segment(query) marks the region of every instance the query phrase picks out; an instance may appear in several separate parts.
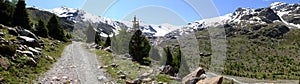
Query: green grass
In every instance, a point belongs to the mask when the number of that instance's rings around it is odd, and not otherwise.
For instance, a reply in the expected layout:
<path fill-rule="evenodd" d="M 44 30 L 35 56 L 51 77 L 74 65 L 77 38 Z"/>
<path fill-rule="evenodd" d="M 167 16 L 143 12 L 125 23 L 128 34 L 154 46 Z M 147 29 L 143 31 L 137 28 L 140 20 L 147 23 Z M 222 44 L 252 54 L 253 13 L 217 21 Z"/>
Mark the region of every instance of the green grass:
<path fill-rule="evenodd" d="M 70 44 L 70 41 L 69 43 L 65 43 L 56 45 L 52 51 L 50 48 L 50 46 L 45 46 L 45 47 L 42 51 L 44 55 L 41 56 L 37 62 L 38 62 L 37 66 L 34 67 L 26 64 L 24 63 L 29 59 L 22 60 L 19 58 L 15 59 L 18 61 L 9 60 L 8 58 L 4 57 L 6 59 L 10 62 L 11 65 L 8 70 L 0 70 L 0 77 L 1 77 L 5 78 L 0 82 L 3 83 L 10 83 L 14 84 L 19 83 L 28 83 L 30 84 L 34 82 L 40 74 L 48 70 L 55 61 L 56 60 L 48 60 L 44 57 L 47 56 L 51 56 L 55 59 L 56 59 L 60 58 L 61 54 L 63 51 L 64 47 Z M 44 38 L 41 39 L 44 40 L 46 44 L 49 43 L 54 41 Z M 47 51 L 48 49 L 49 51 L 49 52 Z M 23 57 L 25 56 L 20 56 Z"/>
<path fill-rule="evenodd" d="M 223 71 L 223 74 L 228 75 L 260 79 L 269 79 L 273 80 L 280 79 L 296 79 L 296 80 L 300 78 L 300 63 L 299 59 L 300 51 L 299 53 L 300 45 L 300 29 L 291 29 L 289 32 L 285 33 L 281 36 L 275 38 L 264 36 L 263 32 L 268 31 L 273 28 L 273 25 L 281 25 L 277 23 L 273 23 L 275 24 L 270 24 L 263 27 L 259 30 L 248 33 L 243 33 L 244 30 L 252 29 L 248 26 L 244 28 L 236 28 L 235 27 L 236 31 L 230 31 L 233 32 L 239 32 L 233 36 L 227 36 L 227 51 L 226 55 L 225 71 Z M 209 36 L 207 31 L 201 31 L 197 32 L 197 36 L 202 35 L 207 37 L 198 39 L 199 43 L 200 52 L 211 52 L 210 47 L 210 42 Z M 204 69 L 209 69 L 210 61 L 210 57 L 201 57 L 199 66 L 206 68 Z M 252 35 L 257 33 L 259 36 L 253 39 L 247 38 Z"/>

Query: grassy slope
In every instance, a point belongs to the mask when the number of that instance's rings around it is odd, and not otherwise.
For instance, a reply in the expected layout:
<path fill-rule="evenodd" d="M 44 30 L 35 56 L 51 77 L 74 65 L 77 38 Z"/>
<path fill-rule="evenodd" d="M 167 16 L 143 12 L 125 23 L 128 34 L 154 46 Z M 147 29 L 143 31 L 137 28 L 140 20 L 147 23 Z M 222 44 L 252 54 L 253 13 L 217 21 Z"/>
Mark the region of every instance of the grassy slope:
<path fill-rule="evenodd" d="M 3 70 L 0 66 L 0 78 L 3 78 L 2 83 L 33 83 L 34 80 L 42 73 L 50 68 L 51 66 L 55 61 L 56 60 L 48 60 L 44 57 L 47 56 L 51 56 L 55 59 L 61 58 L 60 57 L 62 52 L 65 46 L 66 46 L 71 43 L 70 42 L 68 43 L 59 44 L 55 46 L 52 48 L 46 44 L 51 43 L 55 41 L 56 40 L 50 40 L 46 38 L 41 38 L 41 40 L 44 40 L 46 45 L 45 46 L 42 51 L 44 55 L 41 56 L 36 67 L 32 67 L 25 64 L 25 61 L 27 60 L 21 60 L 20 58 L 16 58 L 17 61 L 15 61 L 11 60 L 6 57 L 2 57 L 5 59 L 10 62 L 11 65 L 9 69 L 7 70 Z M 11 36 L 8 33 L 5 38 L 6 39 L 15 39 L 15 37 Z M 6 31 L 5 33 L 7 33 Z M 22 55 L 21 57 L 23 57 Z"/>
<path fill-rule="evenodd" d="M 287 33 L 283 34 L 283 36 L 279 38 L 273 38 L 267 37 L 260 35 L 258 38 L 252 39 L 247 38 L 253 34 L 239 34 L 232 37 L 227 37 L 227 52 L 225 68 L 224 74 L 229 75 L 261 79 L 300 79 L 300 63 L 299 59 L 300 39 L 299 40 L 300 33 L 300 29 L 292 29 Z M 203 35 L 209 38 L 203 38 L 199 39 L 200 51 L 205 52 L 211 52 L 210 47 L 210 41 L 209 36 L 207 31 L 200 31 L 197 35 Z M 202 57 L 201 61 L 200 66 L 208 69 L 210 62 L 210 57 Z M 247 26 L 238 30 L 242 31 L 250 28 Z M 257 31 L 252 32 L 260 34 L 259 32 L 263 31 L 262 29 Z M 275 25 L 274 23 L 269 25 Z"/>

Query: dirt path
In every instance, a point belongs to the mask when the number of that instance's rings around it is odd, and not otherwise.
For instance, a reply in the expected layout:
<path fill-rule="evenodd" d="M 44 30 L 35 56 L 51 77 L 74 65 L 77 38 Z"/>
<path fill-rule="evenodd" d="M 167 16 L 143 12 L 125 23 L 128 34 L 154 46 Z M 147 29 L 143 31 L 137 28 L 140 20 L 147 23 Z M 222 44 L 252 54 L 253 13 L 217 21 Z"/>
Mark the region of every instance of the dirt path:
<path fill-rule="evenodd" d="M 55 84 L 59 83 L 63 83 L 67 82 L 75 84 L 103 84 L 107 82 L 109 82 L 108 81 L 104 75 L 104 70 L 98 69 L 99 63 L 98 63 L 96 54 L 88 52 L 86 49 L 82 48 L 82 43 L 78 42 L 73 42 L 71 45 L 67 46 L 62 54 L 62 57 L 59 59 L 57 61 L 50 70 L 46 72 L 43 76 L 39 77 L 39 83 L 46 84 L 54 83 Z"/>

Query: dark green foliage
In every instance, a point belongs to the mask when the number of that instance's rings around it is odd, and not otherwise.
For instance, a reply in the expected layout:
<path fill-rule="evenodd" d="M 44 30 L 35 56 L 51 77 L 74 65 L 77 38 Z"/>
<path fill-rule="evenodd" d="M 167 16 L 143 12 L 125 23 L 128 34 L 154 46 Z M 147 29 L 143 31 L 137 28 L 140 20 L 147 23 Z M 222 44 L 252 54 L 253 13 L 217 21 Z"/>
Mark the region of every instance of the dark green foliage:
<path fill-rule="evenodd" d="M 105 42 L 104 47 L 108 47 L 111 46 L 111 40 L 109 36 L 108 36 Z"/>
<path fill-rule="evenodd" d="M 146 61 L 143 59 L 147 59 L 149 56 L 149 52 L 151 48 L 150 44 L 146 37 L 142 35 L 142 31 L 138 30 L 137 30 L 132 37 L 129 43 L 129 54 L 133 57 L 133 61 L 137 61 L 138 63 L 147 65 L 149 65 L 144 63 L 147 63 L 143 61 Z"/>
<path fill-rule="evenodd" d="M 49 34 L 48 33 L 48 27 L 47 29 L 46 24 L 41 18 L 38 22 L 38 24 L 36 28 L 36 33 L 37 35 L 42 37 L 47 38 Z"/>
<path fill-rule="evenodd" d="M 96 32 L 95 37 L 95 43 L 99 45 L 103 45 L 102 44 L 100 33 Z"/>
<path fill-rule="evenodd" d="M 69 33 L 67 33 L 66 36 L 67 39 L 69 39 L 73 38 L 73 35 Z"/>
<path fill-rule="evenodd" d="M 0 20 L 0 24 L 6 25 L 10 25 L 11 24 L 11 20 L 13 19 L 11 19 L 13 11 L 13 7 L 10 2 L 9 0 L 0 0 L 0 11 L 1 9 L 0 14 L 1 19 Z"/>
<path fill-rule="evenodd" d="M 170 47 L 165 48 L 164 50 L 166 54 L 166 64 L 164 65 L 172 65 L 173 57 L 170 50 Z"/>
<path fill-rule="evenodd" d="M 16 47 L 13 45 L 0 45 L 0 54 L 4 55 L 13 56 L 16 52 Z"/>
<path fill-rule="evenodd" d="M 15 26 L 20 26 L 31 31 L 32 31 L 32 29 L 30 25 L 30 22 L 26 8 L 25 9 L 26 5 L 25 0 L 19 0 L 16 6 L 16 8 L 13 15 L 13 21 L 12 25 Z"/>
<path fill-rule="evenodd" d="M 181 51 L 180 47 L 176 47 L 172 49 L 170 48 L 172 47 L 168 47 L 164 48 L 164 49 L 166 56 L 166 64 L 164 65 L 169 65 L 173 67 L 176 73 L 178 73 L 181 65 L 181 59 L 182 55 L 181 57 Z"/>
<path fill-rule="evenodd" d="M 60 24 L 59 23 L 57 19 L 57 16 L 53 15 L 49 21 L 47 25 L 47 27 L 49 31 L 49 36 L 50 36 L 55 39 L 63 41 L 67 41 L 64 30 Z"/>
<path fill-rule="evenodd" d="M 87 38 L 86 42 L 88 43 L 95 42 L 95 36 L 96 32 L 90 23 L 89 25 L 86 31 L 85 31 Z"/>

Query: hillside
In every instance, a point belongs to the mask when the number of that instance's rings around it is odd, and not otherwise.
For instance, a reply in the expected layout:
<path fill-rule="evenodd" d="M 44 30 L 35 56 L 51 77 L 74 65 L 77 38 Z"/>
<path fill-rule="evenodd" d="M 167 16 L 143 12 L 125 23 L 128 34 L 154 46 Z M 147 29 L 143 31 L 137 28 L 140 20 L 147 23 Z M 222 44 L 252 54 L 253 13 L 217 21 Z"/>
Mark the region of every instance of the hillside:
<path fill-rule="evenodd" d="M 224 71 L 218 72 L 225 75 L 229 75 L 252 78 L 261 79 L 299 79 L 300 75 L 300 69 L 299 48 L 300 38 L 299 40 L 300 29 L 298 21 L 299 17 L 300 4 L 289 4 L 281 2 L 276 2 L 265 8 L 254 9 L 248 8 L 239 8 L 231 14 L 228 14 L 224 16 L 202 20 L 191 23 L 185 27 L 167 34 L 164 41 L 159 44 L 161 46 L 178 44 L 177 41 L 184 51 L 189 53 L 183 53 L 188 61 L 189 59 L 188 65 L 192 68 L 199 66 L 203 67 L 214 72 L 212 63 L 213 57 L 219 56 L 217 52 L 213 49 L 212 45 L 217 45 L 212 43 L 212 39 L 217 39 L 211 36 L 217 36 L 226 40 L 226 57 L 224 60 L 224 64 L 219 64 L 224 67 Z M 216 62 L 218 63 L 222 63 L 222 59 Z M 226 38 L 224 38 L 224 34 L 226 34 Z"/>

